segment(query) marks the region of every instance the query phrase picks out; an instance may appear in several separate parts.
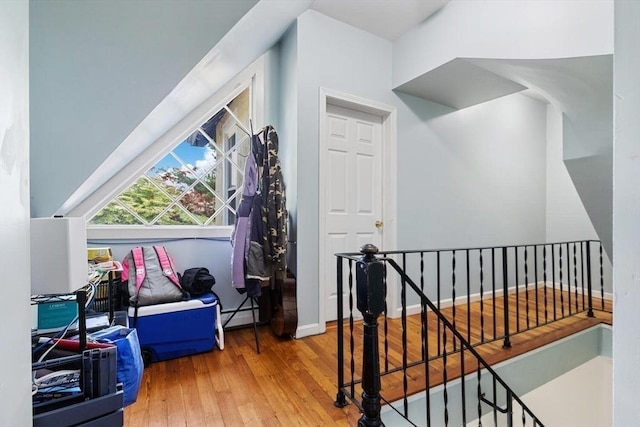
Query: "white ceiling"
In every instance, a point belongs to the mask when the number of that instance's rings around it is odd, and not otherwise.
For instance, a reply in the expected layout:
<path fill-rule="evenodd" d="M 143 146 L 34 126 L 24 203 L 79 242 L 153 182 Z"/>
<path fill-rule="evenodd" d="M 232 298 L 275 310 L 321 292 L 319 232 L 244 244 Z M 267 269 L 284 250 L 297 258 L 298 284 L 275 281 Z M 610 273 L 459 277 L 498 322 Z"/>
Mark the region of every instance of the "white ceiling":
<path fill-rule="evenodd" d="M 447 4 L 450 0 L 314 0 L 310 8 L 323 14 L 391 41 L 395 40 Z"/>

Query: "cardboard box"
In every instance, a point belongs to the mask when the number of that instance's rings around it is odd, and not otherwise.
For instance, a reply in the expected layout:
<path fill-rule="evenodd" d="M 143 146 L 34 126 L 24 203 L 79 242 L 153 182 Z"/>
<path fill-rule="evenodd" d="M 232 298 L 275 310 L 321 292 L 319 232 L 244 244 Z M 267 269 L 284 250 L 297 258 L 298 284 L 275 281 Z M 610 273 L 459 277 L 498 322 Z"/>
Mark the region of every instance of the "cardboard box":
<path fill-rule="evenodd" d="M 113 261 L 113 257 L 112 253 L 111 248 L 107 247 L 100 248 L 87 248 L 87 259 L 89 263 L 93 264 L 97 264 L 105 262 Z"/>

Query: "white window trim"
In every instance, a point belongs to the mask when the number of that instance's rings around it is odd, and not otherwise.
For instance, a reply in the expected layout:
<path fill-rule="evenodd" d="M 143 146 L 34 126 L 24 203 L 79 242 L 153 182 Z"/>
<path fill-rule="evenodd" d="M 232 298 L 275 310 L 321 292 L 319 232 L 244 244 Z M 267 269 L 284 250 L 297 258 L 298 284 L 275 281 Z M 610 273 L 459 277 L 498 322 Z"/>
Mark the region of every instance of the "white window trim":
<path fill-rule="evenodd" d="M 263 56 L 246 68 L 214 94 L 189 113 L 148 148 L 145 151 L 145 155 L 138 156 L 117 173 L 91 196 L 85 201 L 93 206 L 87 212 L 85 218 L 89 219 L 154 165 L 178 143 L 188 137 L 194 129 L 231 101 L 249 85 L 251 86 L 251 100 L 250 113 L 254 131 L 263 126 L 265 114 L 264 108 L 265 102 L 265 62 Z M 87 238 L 92 239 L 112 239 L 125 238 L 140 239 L 173 238 L 177 237 L 190 238 L 218 238 L 231 236 L 233 226 L 162 226 L 128 225 L 124 226 L 108 225 L 96 225 L 87 223 Z"/>
<path fill-rule="evenodd" d="M 87 240 L 94 240 L 131 239 L 135 240 L 148 239 L 201 238 L 230 238 L 234 226 L 163 226 L 159 225 L 147 226 L 140 226 L 136 225 L 126 226 L 96 225 L 87 225 Z"/>

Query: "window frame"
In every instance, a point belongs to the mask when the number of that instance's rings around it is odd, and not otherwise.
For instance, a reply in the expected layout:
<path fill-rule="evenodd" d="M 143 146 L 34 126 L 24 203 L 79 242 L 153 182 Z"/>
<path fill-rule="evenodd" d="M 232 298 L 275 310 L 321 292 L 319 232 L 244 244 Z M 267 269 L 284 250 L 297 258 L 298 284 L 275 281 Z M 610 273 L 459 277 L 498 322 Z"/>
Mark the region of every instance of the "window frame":
<path fill-rule="evenodd" d="M 240 73 L 189 113 L 155 142 L 141 153 L 122 170 L 111 178 L 105 185 L 108 189 L 91 211 L 86 213 L 88 239 L 138 239 L 193 238 L 230 238 L 234 225 L 98 225 L 89 223 L 91 218 L 167 154 L 173 150 L 177 144 L 186 139 L 194 130 L 241 93 L 245 88 L 250 87 L 250 116 L 254 131 L 259 128 L 255 125 L 264 123 L 265 111 L 265 68 L 264 57 L 261 57 Z"/>

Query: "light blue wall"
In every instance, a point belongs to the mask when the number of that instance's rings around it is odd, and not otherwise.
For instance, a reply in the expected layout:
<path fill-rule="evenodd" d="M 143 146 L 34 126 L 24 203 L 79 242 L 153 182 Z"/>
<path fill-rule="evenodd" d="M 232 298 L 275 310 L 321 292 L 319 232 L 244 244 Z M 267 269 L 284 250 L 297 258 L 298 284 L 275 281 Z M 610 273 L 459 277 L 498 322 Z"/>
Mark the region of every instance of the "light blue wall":
<path fill-rule="evenodd" d="M 122 261 L 129 251 L 136 246 L 145 246 L 160 245 L 165 247 L 170 255 L 174 258 L 176 270 L 181 273 L 189 268 L 200 267 L 205 267 L 213 274 L 216 280 L 213 290 L 219 297 L 225 311 L 234 309 L 241 304 L 245 296 L 231 286 L 231 266 L 230 262 L 231 252 L 231 242 L 227 239 L 170 239 L 166 240 L 153 240 L 149 241 L 141 240 L 112 240 L 108 241 L 102 240 L 89 240 L 88 247 L 111 247 L 115 260 Z M 234 319 L 233 325 L 238 323 L 242 324 L 251 323 L 250 315 L 241 312 Z M 222 315 L 223 322 L 229 315 Z"/>
<path fill-rule="evenodd" d="M 530 98 L 519 95 L 504 97 L 456 112 L 412 95 L 398 94 L 399 105 L 398 118 L 398 162 L 399 166 L 398 177 L 398 246 L 404 249 L 472 247 L 545 242 L 545 214 L 546 110 L 544 105 Z"/>
<path fill-rule="evenodd" d="M 388 103 L 393 99 L 390 89 L 391 79 L 391 43 L 387 41 L 327 17 L 314 11 L 307 11 L 298 18 L 297 27 L 297 78 L 298 82 L 297 91 L 297 145 L 297 258 L 299 319 L 301 325 L 317 323 L 319 318 L 318 307 L 318 254 L 319 164 L 319 88 L 323 87 L 341 91 L 373 100 Z"/>
<path fill-rule="evenodd" d="M 297 226 L 297 186 L 298 174 L 297 161 L 298 143 L 297 136 L 298 126 L 297 121 L 298 115 L 297 104 L 297 63 L 298 59 L 297 46 L 297 25 L 294 23 L 283 36 L 279 44 L 280 59 L 279 66 L 279 85 L 280 91 L 279 95 L 280 103 L 277 107 L 280 125 L 277 129 L 280 141 L 280 159 L 286 188 L 287 206 L 289 213 L 290 224 L 289 233 L 288 262 L 293 273 L 297 274 L 297 236 L 296 232 Z"/>
<path fill-rule="evenodd" d="M 537 101 L 520 95 L 509 96 L 457 112 L 413 96 L 394 93 L 391 89 L 391 43 L 309 10 L 298 19 L 298 172 L 297 184 L 298 258 L 299 304 L 301 308 L 300 324 L 313 324 L 318 318 L 316 299 L 318 282 L 318 143 L 319 87 L 325 87 L 396 106 L 398 110 L 398 247 L 402 249 L 456 247 L 545 242 L 546 171 L 546 106 Z"/>
<path fill-rule="evenodd" d="M 30 23 L 31 169 L 31 217 L 50 216 L 157 105 L 235 23 L 255 4 L 257 0 L 236 0 L 232 2 L 202 1 L 185 2 L 144 0 L 132 1 L 110 1 L 32 0 L 30 4 Z"/>
<path fill-rule="evenodd" d="M 398 248 L 403 249 L 432 249 L 482 247 L 545 242 L 546 172 L 546 106 L 530 98 L 516 94 L 457 111 L 410 95 L 399 93 L 398 126 Z M 441 260 L 441 281 L 436 280 L 435 254 L 425 256 L 425 294 L 436 299 L 438 282 L 444 300 L 452 297 L 451 253 L 443 253 Z M 465 296 L 467 287 L 464 272 L 465 253 L 457 252 L 457 270 L 456 297 Z M 471 253 L 470 295 L 479 293 L 478 252 Z M 417 282 L 420 275 L 418 255 L 411 255 L 407 257 L 407 273 Z M 492 284 L 490 253 L 484 252 L 484 291 Z M 409 291 L 407 304 L 419 304 L 419 299 Z M 510 272 L 510 285 L 515 283 L 514 273 Z M 500 275 L 497 286 L 500 290 L 502 280 Z M 532 274 L 529 283 L 535 282 Z"/>

